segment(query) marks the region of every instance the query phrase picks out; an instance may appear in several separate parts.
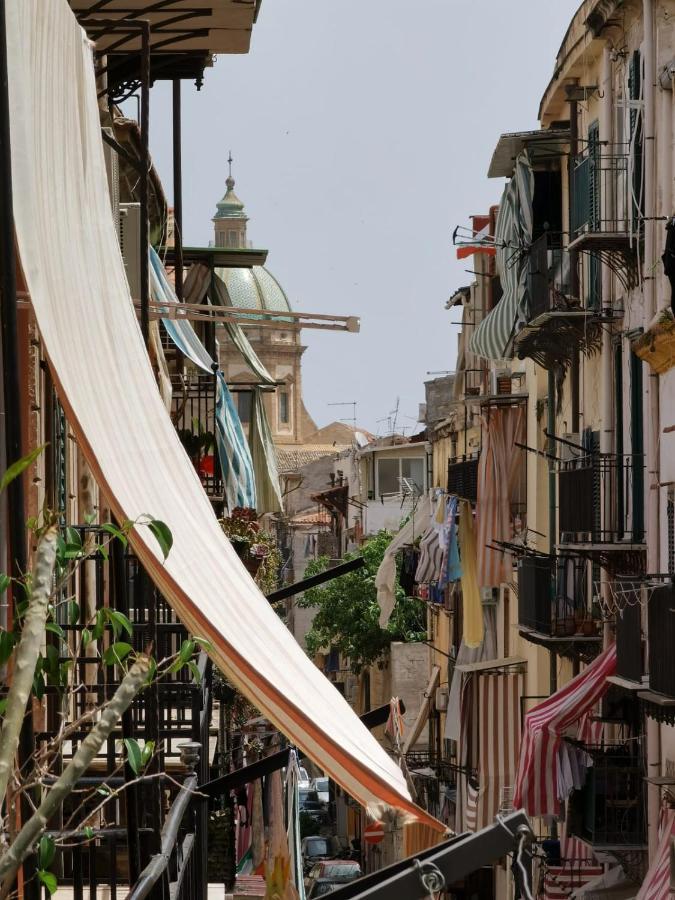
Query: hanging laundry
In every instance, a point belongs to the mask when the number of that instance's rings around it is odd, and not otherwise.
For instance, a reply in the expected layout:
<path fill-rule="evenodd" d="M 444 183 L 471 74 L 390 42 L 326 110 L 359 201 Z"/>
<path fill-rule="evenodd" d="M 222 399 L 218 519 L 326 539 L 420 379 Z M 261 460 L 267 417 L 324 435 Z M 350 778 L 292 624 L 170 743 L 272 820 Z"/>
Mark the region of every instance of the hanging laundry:
<path fill-rule="evenodd" d="M 403 550 L 401 567 L 399 577 L 399 584 L 403 589 L 407 598 L 414 595 L 415 576 L 419 558 L 419 551 L 413 547 L 408 547 Z"/>
<path fill-rule="evenodd" d="M 472 648 L 479 647 L 483 640 L 484 630 L 481 598 L 477 578 L 477 564 L 476 545 L 471 504 L 467 501 L 461 501 L 459 509 L 459 536 L 462 570 L 463 626 L 463 639 L 467 647 Z"/>
<path fill-rule="evenodd" d="M 435 528 L 430 528 L 421 539 L 420 544 L 419 562 L 415 574 L 415 581 L 419 584 L 428 584 L 438 579 L 442 563 L 442 550 L 439 543 L 439 531 Z"/>

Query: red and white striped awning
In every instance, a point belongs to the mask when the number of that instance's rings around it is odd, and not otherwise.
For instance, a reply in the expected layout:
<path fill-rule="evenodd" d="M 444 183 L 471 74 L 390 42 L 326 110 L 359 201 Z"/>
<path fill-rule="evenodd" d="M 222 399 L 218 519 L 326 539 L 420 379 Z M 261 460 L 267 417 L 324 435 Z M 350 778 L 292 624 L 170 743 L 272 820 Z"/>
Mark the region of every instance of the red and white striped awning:
<path fill-rule="evenodd" d="M 656 855 L 649 869 L 638 894 L 635 900 L 665 900 L 671 896 L 670 887 L 670 852 L 671 844 L 675 836 L 675 810 L 669 809 L 664 811 L 663 822 L 660 840 Z"/>
<path fill-rule="evenodd" d="M 563 733 L 597 703 L 607 690 L 607 677 L 615 673 L 616 667 L 616 646 L 612 645 L 602 653 L 582 672 L 562 688 L 532 710 L 526 715 L 515 787 L 514 803 L 516 808 L 523 807 L 530 816 L 549 815 L 559 815 L 557 772 L 558 753 Z"/>
<path fill-rule="evenodd" d="M 582 887 L 604 873 L 604 867 L 596 863 L 590 863 L 586 861 L 577 861 L 557 866 L 547 866 L 544 873 L 543 896 L 544 900 L 569 900 L 574 890 Z"/>
<path fill-rule="evenodd" d="M 523 675 L 519 673 L 498 674 L 492 671 L 472 672 L 466 680 L 462 697 L 461 756 L 468 768 L 477 768 L 478 789 L 466 778 L 463 827 L 467 830 L 477 831 L 490 825 L 499 811 L 502 789 L 513 786 L 519 753 L 520 731 L 520 697 L 523 691 Z M 495 660 L 495 665 L 503 661 Z"/>

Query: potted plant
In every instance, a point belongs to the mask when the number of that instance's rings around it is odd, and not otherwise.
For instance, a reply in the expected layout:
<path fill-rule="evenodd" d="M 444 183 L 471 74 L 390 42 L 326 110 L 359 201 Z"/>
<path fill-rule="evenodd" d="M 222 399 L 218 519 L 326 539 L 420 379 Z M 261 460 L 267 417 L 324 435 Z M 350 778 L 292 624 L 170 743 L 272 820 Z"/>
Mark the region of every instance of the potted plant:
<path fill-rule="evenodd" d="M 247 569 L 265 593 L 272 591 L 276 586 L 281 558 L 273 536 L 260 530 L 256 510 L 242 507 L 233 509 L 231 515 L 220 520 L 220 525 L 230 540 L 233 547 Z"/>
<path fill-rule="evenodd" d="M 192 428 L 186 428 L 178 429 L 178 436 L 193 464 L 198 471 L 203 457 L 207 456 L 215 444 L 215 438 L 213 433 L 205 429 L 201 422 L 195 418 L 192 423 Z"/>

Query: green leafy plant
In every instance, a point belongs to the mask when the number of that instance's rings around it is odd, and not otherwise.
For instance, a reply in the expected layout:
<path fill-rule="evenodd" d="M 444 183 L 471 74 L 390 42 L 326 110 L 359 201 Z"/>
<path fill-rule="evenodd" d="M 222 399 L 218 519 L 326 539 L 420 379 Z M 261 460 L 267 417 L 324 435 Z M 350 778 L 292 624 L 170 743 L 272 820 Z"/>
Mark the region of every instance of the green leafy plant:
<path fill-rule="evenodd" d="M 281 557 L 274 536 L 261 530 L 258 522 L 256 510 L 245 508 L 235 508 L 231 515 L 220 520 L 221 527 L 230 540 L 234 548 L 264 594 L 270 594 L 278 585 L 279 572 L 281 565 Z"/>
<path fill-rule="evenodd" d="M 393 537 L 390 533 L 382 531 L 362 544 L 359 553 L 346 554 L 346 560 L 362 555 L 366 563 L 363 567 L 305 592 L 299 602 L 299 607 L 316 609 L 316 614 L 312 626 L 306 637 L 307 652 L 312 656 L 334 647 L 349 660 L 352 671 L 357 674 L 366 666 L 374 664 L 383 665 L 391 641 L 414 641 L 426 637 L 426 608 L 423 602 L 414 598 L 407 598 L 397 579 L 395 607 L 387 627 L 383 629 L 379 623 L 380 612 L 375 584 L 376 572 Z M 330 566 L 330 561 L 324 556 L 309 563 L 305 572 L 306 577 L 320 573 Z"/>

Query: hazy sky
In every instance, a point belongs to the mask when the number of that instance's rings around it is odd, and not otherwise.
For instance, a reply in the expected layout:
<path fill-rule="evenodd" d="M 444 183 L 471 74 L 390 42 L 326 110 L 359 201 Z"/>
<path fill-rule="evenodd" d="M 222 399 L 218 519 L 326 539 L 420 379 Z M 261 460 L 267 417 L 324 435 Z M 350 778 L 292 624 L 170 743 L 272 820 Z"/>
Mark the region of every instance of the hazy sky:
<path fill-rule="evenodd" d="M 351 408 L 327 406 L 332 402 L 358 401 L 358 424 L 381 433 L 387 430 L 386 418 L 400 397 L 399 427 L 414 428 L 429 371 L 453 369 L 456 356 L 456 313 L 444 310 L 445 300 L 460 286 L 470 282 L 471 259 L 457 262 L 451 242 L 452 230 L 499 199 L 504 181 L 486 177 L 490 157 L 500 133 L 535 128 L 539 101 L 552 72 L 555 56 L 579 0 L 359 0 L 263 0 L 249 55 L 219 57 L 200 91 L 184 83 L 184 228 L 186 244 L 208 244 L 216 202 L 224 194 L 228 149 L 233 151 L 237 195 L 245 202 L 253 246 L 269 248 L 268 265 L 285 289 L 295 310 L 361 315 L 361 334 L 304 330 L 304 398 L 318 425 L 351 415 Z M 154 157 L 169 197 L 171 193 L 170 87 L 162 84 L 153 90 L 152 139 Z"/>

